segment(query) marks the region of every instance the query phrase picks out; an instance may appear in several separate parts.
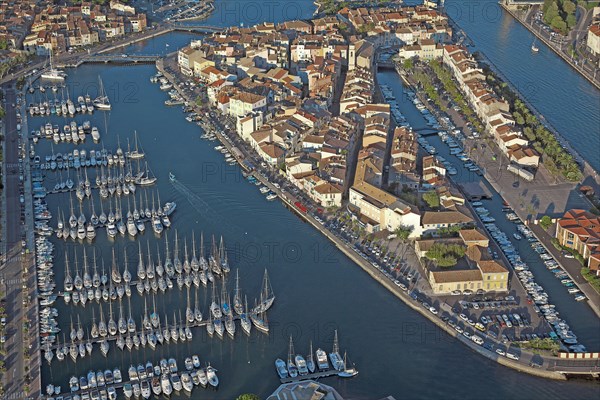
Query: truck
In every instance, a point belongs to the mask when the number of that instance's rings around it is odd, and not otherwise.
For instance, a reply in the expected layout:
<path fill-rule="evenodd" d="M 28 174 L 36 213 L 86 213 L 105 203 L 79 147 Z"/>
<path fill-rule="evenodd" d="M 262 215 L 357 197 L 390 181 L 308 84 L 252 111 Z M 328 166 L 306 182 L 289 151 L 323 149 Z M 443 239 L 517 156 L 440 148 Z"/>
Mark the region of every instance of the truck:
<path fill-rule="evenodd" d="M 521 167 L 518 166 L 514 164 L 511 164 L 507 166 L 507 170 L 510 172 L 527 181 L 531 181 L 533 180 L 535 176 L 530 172 Z"/>

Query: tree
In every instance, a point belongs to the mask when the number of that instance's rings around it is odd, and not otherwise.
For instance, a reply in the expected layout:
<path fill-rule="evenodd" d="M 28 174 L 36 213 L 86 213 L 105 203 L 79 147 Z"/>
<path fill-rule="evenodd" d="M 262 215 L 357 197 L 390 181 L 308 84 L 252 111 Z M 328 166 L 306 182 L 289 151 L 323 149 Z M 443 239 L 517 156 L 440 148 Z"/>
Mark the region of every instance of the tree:
<path fill-rule="evenodd" d="M 428 252 L 425 253 L 425 257 L 433 261 L 437 266 L 445 268 L 451 267 L 456 265 L 459 259 L 463 257 L 466 251 L 466 247 L 458 244 L 451 244 L 449 245 L 441 243 L 434 243 Z"/>
<path fill-rule="evenodd" d="M 412 70 L 414 66 L 414 63 L 412 59 L 411 58 L 407 58 L 409 59 L 404 60 L 402 65 L 405 70 Z"/>
<path fill-rule="evenodd" d="M 239 396 L 238 396 L 236 400 L 260 400 L 260 397 L 254 394 L 243 394 Z"/>
<path fill-rule="evenodd" d="M 549 228 L 552 224 L 552 219 L 548 216 L 546 215 L 542 217 L 540 221 L 540 225 L 544 230 L 548 230 Z"/>
<path fill-rule="evenodd" d="M 440 206 L 440 202 L 439 197 L 434 189 L 424 193 L 422 197 L 423 197 L 423 200 L 427 203 L 429 207 L 433 208 L 437 208 Z"/>
<path fill-rule="evenodd" d="M 577 23 L 577 22 L 576 18 L 574 14 L 571 14 L 567 16 L 566 21 L 567 27 L 570 29 L 574 27 Z"/>
<path fill-rule="evenodd" d="M 403 242 L 405 242 L 409 237 L 412 232 L 412 227 L 404 226 L 400 225 L 394 232 L 395 235 Z"/>
<path fill-rule="evenodd" d="M 560 15 L 556 15 L 551 21 L 550 24 L 552 27 L 562 32 L 562 33 L 566 33 L 567 29 L 567 25 Z"/>
<path fill-rule="evenodd" d="M 565 0 L 564 2 L 563 0 L 562 7 L 563 11 L 568 15 L 576 13 L 575 12 L 577 7 L 576 4 L 569 0 Z"/>

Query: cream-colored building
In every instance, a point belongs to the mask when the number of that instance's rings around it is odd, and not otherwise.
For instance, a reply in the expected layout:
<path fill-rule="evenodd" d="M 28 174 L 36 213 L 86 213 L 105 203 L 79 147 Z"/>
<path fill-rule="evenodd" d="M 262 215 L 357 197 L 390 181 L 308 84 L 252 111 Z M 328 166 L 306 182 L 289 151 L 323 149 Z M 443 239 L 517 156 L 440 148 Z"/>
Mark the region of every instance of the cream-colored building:
<path fill-rule="evenodd" d="M 421 259 L 434 294 L 447 294 L 457 291 L 470 291 L 474 293 L 478 291 L 487 292 L 504 292 L 508 290 L 508 284 L 509 272 L 504 266 L 490 256 L 488 249 L 489 239 L 483 232 L 477 229 L 464 229 L 459 232 L 459 237 L 453 238 L 422 240 L 415 241 L 415 253 Z M 448 268 L 437 267 L 432 261 L 426 258 L 426 254 L 436 244 L 465 246 L 465 256 L 459 260 L 456 266 Z"/>
<path fill-rule="evenodd" d="M 590 27 L 588 33 L 587 41 L 587 45 L 589 49 L 589 51 L 595 55 L 600 55 L 600 24 L 595 24 Z"/>
<path fill-rule="evenodd" d="M 367 228 L 367 230 L 377 231 L 384 230 L 391 232 L 395 231 L 398 227 L 408 227 L 412 229 L 410 236 L 413 238 L 421 236 L 420 221 L 420 216 L 417 210 L 393 195 L 364 181 L 351 187 L 349 194 L 349 203 L 356 207 L 362 216 L 367 217 L 372 228 Z"/>
<path fill-rule="evenodd" d="M 266 103 L 267 105 L 266 97 L 252 93 L 246 92 L 240 92 L 230 97 L 230 102 L 229 111 L 230 115 L 235 116 L 244 116 L 254 111 L 261 111 L 266 109 Z"/>

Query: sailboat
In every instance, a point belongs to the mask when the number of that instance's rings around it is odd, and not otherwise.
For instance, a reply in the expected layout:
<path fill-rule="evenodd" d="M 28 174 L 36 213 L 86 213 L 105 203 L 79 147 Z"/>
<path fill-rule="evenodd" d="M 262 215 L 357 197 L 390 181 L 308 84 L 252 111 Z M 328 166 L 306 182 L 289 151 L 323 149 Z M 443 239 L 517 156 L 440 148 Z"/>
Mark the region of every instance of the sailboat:
<path fill-rule="evenodd" d="M 250 318 L 248 312 L 247 299 L 245 296 L 245 303 L 244 312 L 241 314 L 240 319 L 242 330 L 248 335 L 250 335 L 251 328 L 252 326 L 252 322 Z"/>
<path fill-rule="evenodd" d="M 314 373 L 315 371 L 315 365 L 313 357 L 313 350 L 312 341 L 310 341 L 310 348 L 309 353 L 306 359 L 306 364 L 307 368 L 310 373 Z"/>
<path fill-rule="evenodd" d="M 99 96 L 93 101 L 93 105 L 98 109 L 101 110 L 110 110 L 111 108 L 110 102 L 109 99 L 104 90 L 102 79 L 99 76 Z"/>
<path fill-rule="evenodd" d="M 255 327 L 259 330 L 264 333 L 268 333 L 269 331 L 269 327 L 265 311 L 260 311 L 262 312 L 253 312 L 250 314 L 250 318 Z M 261 293 L 261 303 L 263 302 L 262 295 Z M 254 308 L 255 310 L 259 307 L 258 306 Z"/>
<path fill-rule="evenodd" d="M 127 152 L 127 157 L 131 159 L 140 159 L 144 157 L 144 152 L 139 150 L 138 147 L 138 142 L 137 131 L 134 131 L 135 150 Z"/>
<path fill-rule="evenodd" d="M 138 185 L 143 186 L 151 185 L 155 183 L 157 179 L 154 175 L 151 175 L 151 172 L 148 167 L 147 163 L 145 163 L 146 169 L 144 173 L 137 179 L 135 183 Z"/>
<path fill-rule="evenodd" d="M 329 355 L 329 356 L 332 366 L 335 370 L 342 371 L 344 368 L 344 362 L 339 353 L 339 347 L 337 330 L 335 330 L 334 336 L 334 340 L 332 352 Z"/>
<path fill-rule="evenodd" d="M 241 299 L 241 291 L 239 287 L 239 270 L 236 270 L 236 281 L 234 295 L 233 303 L 233 307 L 236 313 L 236 314 L 241 315 L 244 311 L 243 305 Z"/>
<path fill-rule="evenodd" d="M 358 372 L 354 366 L 353 364 L 352 367 L 348 368 L 347 363 L 347 356 L 345 351 L 344 355 L 343 362 L 343 369 L 338 374 L 339 377 L 348 378 L 352 377 L 358 374 Z"/>
<path fill-rule="evenodd" d="M 219 305 L 217 300 L 215 284 L 213 282 L 212 289 L 212 301 L 210 306 L 210 310 L 213 316 L 218 319 L 222 317 L 222 313 L 220 305 Z"/>
<path fill-rule="evenodd" d="M 222 235 L 220 239 L 219 250 L 219 259 L 221 270 L 226 273 L 230 271 L 229 262 L 228 264 L 227 255 Z"/>
<path fill-rule="evenodd" d="M 269 281 L 267 269 L 265 271 L 263 278 L 263 283 L 261 293 L 261 302 L 254 308 L 254 313 L 259 313 L 267 311 L 272 305 L 274 301 L 275 296 Z"/>
<path fill-rule="evenodd" d="M 289 350 L 288 352 L 287 369 L 290 377 L 295 378 L 298 374 L 298 370 L 296 366 L 293 361 L 293 357 L 294 351 L 292 336 L 290 334 Z"/>
<path fill-rule="evenodd" d="M 47 80 L 60 81 L 64 81 L 67 75 L 64 71 L 56 69 L 54 66 L 53 61 L 53 54 L 51 49 L 49 53 L 50 68 L 41 74 L 41 79 Z"/>
<path fill-rule="evenodd" d="M 531 46 L 531 50 L 534 52 L 539 52 L 539 48 L 536 44 L 536 39 L 534 39 L 534 41 Z"/>

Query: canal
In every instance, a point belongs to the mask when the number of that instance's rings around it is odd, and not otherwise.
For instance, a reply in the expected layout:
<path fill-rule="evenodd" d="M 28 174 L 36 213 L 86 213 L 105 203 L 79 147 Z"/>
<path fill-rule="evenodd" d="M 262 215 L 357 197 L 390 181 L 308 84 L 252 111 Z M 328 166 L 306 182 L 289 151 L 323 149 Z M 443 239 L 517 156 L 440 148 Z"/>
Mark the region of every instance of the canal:
<path fill-rule="evenodd" d="M 437 135 L 427 136 L 427 141 L 437 149 L 439 155 L 451 162 L 458 172 L 455 176 L 450 177 L 455 182 L 484 182 L 493 194 L 493 200 L 485 202 L 484 206 L 490 211 L 490 215 L 496 219 L 495 223 L 501 230 L 505 232 L 521 256 L 522 260 L 528 264 L 537 282 L 545 288 L 550 297 L 550 302 L 556 305 L 561 314 L 561 318 L 566 319 L 574 331 L 578 335 L 579 341 L 592 351 L 600 350 L 600 338 L 597 333 L 600 329 L 600 321 L 586 302 L 576 302 L 574 298 L 553 274 L 546 268 L 538 254 L 531 248 L 528 242 L 524 240 L 518 241 L 511 235 L 517 232 L 516 225 L 506 219 L 506 213 L 502 212 L 502 197 L 482 177 L 466 169 L 458 158 L 450 154 L 448 146 Z M 378 73 L 379 84 L 386 84 L 393 89 L 401 110 L 411 125 L 416 129 L 427 126 L 427 122 L 419 111 L 404 93 L 404 88 L 395 71 L 383 71 Z"/>
<path fill-rule="evenodd" d="M 470 52 L 481 51 L 502 72 L 519 91 L 545 118 L 546 122 L 557 130 L 596 170 L 600 170 L 600 101 L 600 91 L 598 90 L 552 51 L 543 44 L 539 45 L 540 51 L 536 53 L 531 52 L 531 45 L 534 40 L 534 35 L 500 7 L 497 0 L 483 0 L 473 1 L 445 0 L 446 13 L 461 27 L 472 41 L 475 46 L 469 48 Z M 406 0 L 405 4 L 420 4 L 422 1 Z"/>

